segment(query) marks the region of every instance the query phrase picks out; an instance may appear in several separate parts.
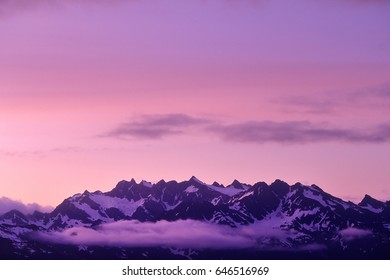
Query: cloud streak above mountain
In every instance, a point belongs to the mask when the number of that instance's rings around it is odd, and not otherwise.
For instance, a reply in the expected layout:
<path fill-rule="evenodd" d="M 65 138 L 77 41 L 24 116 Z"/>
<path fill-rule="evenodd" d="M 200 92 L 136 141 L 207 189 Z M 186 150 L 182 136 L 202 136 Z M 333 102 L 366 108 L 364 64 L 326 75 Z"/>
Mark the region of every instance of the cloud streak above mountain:
<path fill-rule="evenodd" d="M 183 114 L 169 114 L 165 115 L 144 115 L 133 121 L 121 124 L 118 127 L 102 136 L 106 136 L 129 139 L 134 139 L 138 138 L 143 139 L 160 139 L 167 136 L 172 135 L 182 134 L 190 128 L 207 124 L 211 122 L 211 120 L 202 118 L 198 118 Z"/>
<path fill-rule="evenodd" d="M 335 142 L 368 143 L 382 143 L 390 141 L 390 126 L 385 124 L 370 128 L 366 130 L 346 128 L 339 128 L 320 123 L 314 123 L 307 121 L 288 121 L 284 122 L 262 121 L 251 121 L 242 123 L 226 125 L 217 125 L 210 128 L 210 130 L 220 136 L 223 140 L 232 142 L 253 143 L 264 143 L 269 142 L 299 144 L 325 142 Z"/>
<path fill-rule="evenodd" d="M 269 142 L 298 144 L 324 142 L 332 142 L 336 141 L 340 142 L 361 143 L 384 143 L 390 141 L 390 124 L 382 124 L 367 128 L 362 129 L 356 128 L 342 128 L 324 123 L 315 123 L 308 121 L 286 121 L 282 122 L 268 121 L 250 121 L 230 124 L 211 119 L 195 117 L 183 114 L 169 114 L 167 115 L 145 115 L 140 117 L 134 121 L 122 124 L 113 130 L 102 136 L 131 140 L 144 139 L 159 140 L 168 136 L 183 135 L 189 133 L 194 130 L 198 133 L 203 134 L 211 134 L 217 136 L 221 141 L 244 143 L 265 143 Z"/>

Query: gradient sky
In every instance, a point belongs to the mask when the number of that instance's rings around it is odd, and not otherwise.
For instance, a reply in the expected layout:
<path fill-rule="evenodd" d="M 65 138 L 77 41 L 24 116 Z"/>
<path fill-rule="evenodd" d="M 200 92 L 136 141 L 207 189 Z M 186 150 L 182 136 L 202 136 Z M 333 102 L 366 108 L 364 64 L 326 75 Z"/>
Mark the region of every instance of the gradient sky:
<path fill-rule="evenodd" d="M 0 195 L 28 203 L 35 202 L 44 205 L 56 205 L 69 196 L 86 190 L 110 190 L 121 179 L 145 179 L 153 182 L 162 179 L 186 180 L 194 175 L 210 184 L 215 180 L 228 185 L 234 178 L 250 184 L 259 181 L 271 182 L 277 178 L 293 183 L 317 184 L 330 193 L 348 200 L 358 201 L 367 193 L 381 200 L 390 200 L 390 0 L 318 0 L 277 1 L 265 0 L 118 1 L 0 0 Z"/>

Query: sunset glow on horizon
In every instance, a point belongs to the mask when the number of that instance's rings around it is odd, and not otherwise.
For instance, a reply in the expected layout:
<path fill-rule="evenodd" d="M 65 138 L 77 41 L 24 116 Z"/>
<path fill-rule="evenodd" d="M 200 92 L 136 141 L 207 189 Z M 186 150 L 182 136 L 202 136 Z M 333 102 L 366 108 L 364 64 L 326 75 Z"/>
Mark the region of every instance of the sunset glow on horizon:
<path fill-rule="evenodd" d="M 27 1 L 0 1 L 0 195 L 24 202 L 55 206 L 67 197 L 85 190 L 109 191 L 121 180 L 187 180 L 193 175 L 210 184 L 216 181 L 227 185 L 235 179 L 245 183 L 266 182 L 282 179 L 289 183 L 316 184 L 332 195 L 357 202 L 366 194 L 381 200 L 390 200 L 390 16 L 390 3 L 386 1 L 345 0 L 341 1 L 227 1 L 176 0 L 160 1 Z"/>

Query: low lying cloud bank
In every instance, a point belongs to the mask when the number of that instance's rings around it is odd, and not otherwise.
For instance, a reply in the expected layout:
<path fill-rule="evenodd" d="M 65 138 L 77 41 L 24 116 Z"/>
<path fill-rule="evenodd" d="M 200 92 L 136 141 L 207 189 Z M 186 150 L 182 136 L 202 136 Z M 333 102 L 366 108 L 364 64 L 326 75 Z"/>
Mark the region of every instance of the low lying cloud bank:
<path fill-rule="evenodd" d="M 61 232 L 41 233 L 39 238 L 55 243 L 79 245 L 121 246 L 138 247 L 172 246 L 182 248 L 223 248 L 227 247 L 238 248 L 245 248 L 254 246 L 254 240 L 245 236 L 238 234 L 237 230 L 231 228 L 227 226 L 220 226 L 192 220 L 182 220 L 174 222 L 162 221 L 154 223 L 134 221 L 121 221 L 102 225 L 95 229 L 80 227 L 76 227 L 65 230 Z"/>
<path fill-rule="evenodd" d="M 366 237 L 372 235 L 373 233 L 372 231 L 365 229 L 353 228 L 352 227 L 341 230 L 339 233 L 344 240 L 349 241 Z"/>
<path fill-rule="evenodd" d="M 134 221 L 121 221 L 102 225 L 94 229 L 82 227 L 75 227 L 59 232 L 40 233 L 36 238 L 48 242 L 64 244 L 81 245 L 113 246 L 138 247 L 169 247 L 202 249 L 200 248 L 219 249 L 230 249 L 259 248 L 265 249 L 270 248 L 289 248 L 290 237 L 293 237 L 299 233 L 291 231 L 285 231 L 278 228 L 272 228 L 259 224 L 234 228 L 228 226 L 212 224 L 205 222 L 190 220 L 181 220 L 172 222 L 164 221 L 159 221 L 155 223 Z M 318 246 L 314 246 L 309 249 L 316 250 L 324 249 L 324 247 Z"/>
<path fill-rule="evenodd" d="M 11 199 L 7 197 L 0 197 L 0 215 L 12 210 L 17 210 L 23 213 L 24 214 L 30 214 L 34 212 L 35 211 L 45 212 L 49 212 L 53 210 L 53 207 L 47 206 L 42 206 L 36 203 L 34 203 L 24 204 L 23 202 Z"/>

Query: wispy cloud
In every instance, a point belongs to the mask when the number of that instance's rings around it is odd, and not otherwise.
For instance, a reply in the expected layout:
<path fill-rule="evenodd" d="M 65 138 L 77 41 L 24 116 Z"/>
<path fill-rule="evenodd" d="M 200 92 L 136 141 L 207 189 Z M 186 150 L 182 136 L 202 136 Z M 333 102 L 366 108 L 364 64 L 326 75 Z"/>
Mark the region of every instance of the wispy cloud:
<path fill-rule="evenodd" d="M 314 123 L 307 121 L 290 121 L 284 122 L 262 121 L 252 121 L 248 122 L 225 125 L 214 125 L 208 129 L 218 135 L 223 140 L 231 142 L 239 142 L 264 143 L 268 142 L 285 143 L 311 143 L 336 141 L 343 142 L 368 143 L 379 143 L 390 142 L 390 125 L 380 125 L 367 129 L 360 129 L 342 128 L 334 127 L 324 123 Z"/>
<path fill-rule="evenodd" d="M 235 123 L 225 123 L 209 118 L 203 118 L 190 116 L 183 114 L 170 114 L 166 115 L 144 115 L 133 121 L 119 125 L 118 127 L 102 135 L 105 137 L 111 137 L 131 140 L 144 139 L 159 140 L 171 136 L 193 133 L 218 137 L 221 141 L 244 143 L 265 143 L 269 142 L 297 144 L 338 141 L 338 142 L 365 143 L 381 143 L 390 142 L 390 124 L 382 124 L 370 127 L 360 128 L 343 128 L 331 125 L 327 123 L 315 123 L 308 121 L 287 121 L 283 122 L 265 121 L 251 121 Z"/>
<path fill-rule="evenodd" d="M 11 210 L 17 210 L 25 214 L 29 214 L 34 212 L 35 211 L 45 212 L 49 212 L 53 210 L 53 208 L 49 206 L 42 206 L 36 203 L 33 203 L 25 204 L 20 201 L 9 199 L 11 198 L 4 197 L 0 197 L 0 215 L 1 215 Z"/>
<path fill-rule="evenodd" d="M 136 120 L 121 124 L 116 128 L 109 132 L 103 135 L 104 136 L 129 139 L 160 139 L 167 136 L 172 135 L 182 134 L 189 131 L 190 128 L 197 127 L 210 123 L 209 119 L 193 117 L 185 114 L 168 114 L 166 115 L 147 115 L 139 116 Z"/>
<path fill-rule="evenodd" d="M 52 154 L 63 153 L 79 153 L 87 150 L 84 148 L 74 146 L 70 146 L 68 147 L 60 147 L 49 149 L 43 149 L 21 150 L 1 150 L 0 148 L 0 155 L 14 157 L 27 157 L 29 156 L 40 157 L 42 158 Z"/>

